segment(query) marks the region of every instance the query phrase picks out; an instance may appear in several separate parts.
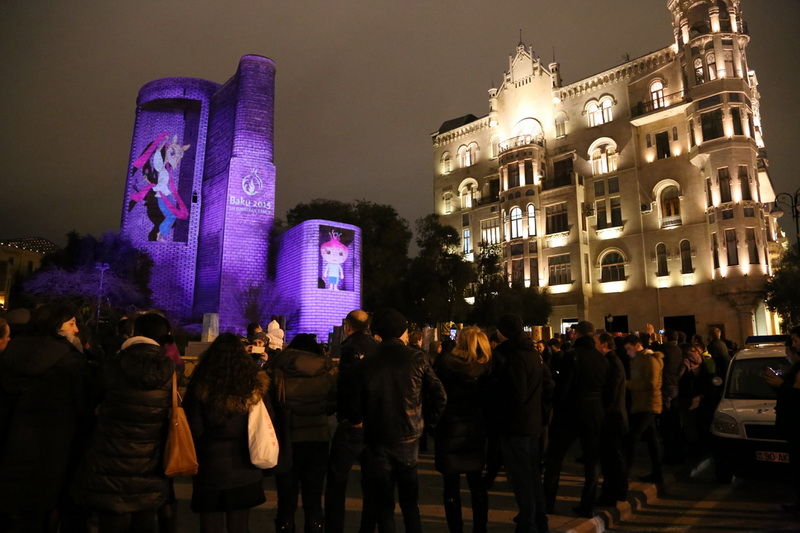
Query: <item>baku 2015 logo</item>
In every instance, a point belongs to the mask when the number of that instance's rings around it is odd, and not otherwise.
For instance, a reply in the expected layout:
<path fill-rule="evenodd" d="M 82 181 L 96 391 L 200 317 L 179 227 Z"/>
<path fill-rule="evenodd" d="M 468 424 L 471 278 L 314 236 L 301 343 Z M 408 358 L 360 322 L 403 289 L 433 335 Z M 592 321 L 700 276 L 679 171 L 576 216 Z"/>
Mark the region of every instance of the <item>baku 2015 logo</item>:
<path fill-rule="evenodd" d="M 242 180 L 242 188 L 243 192 L 249 196 L 252 196 L 258 193 L 261 189 L 263 185 L 261 178 L 258 175 L 258 171 L 254 167 Z"/>

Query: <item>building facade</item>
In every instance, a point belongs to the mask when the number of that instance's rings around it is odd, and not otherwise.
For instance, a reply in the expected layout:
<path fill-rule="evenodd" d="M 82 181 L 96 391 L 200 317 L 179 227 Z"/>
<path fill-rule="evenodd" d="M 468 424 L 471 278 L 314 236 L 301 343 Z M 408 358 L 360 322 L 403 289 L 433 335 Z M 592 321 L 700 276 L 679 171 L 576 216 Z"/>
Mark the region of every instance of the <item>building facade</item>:
<path fill-rule="evenodd" d="M 729 338 L 740 341 L 748 335 L 774 333 L 777 318 L 765 308 L 763 287 L 781 234 L 769 207 L 775 196 L 769 175 L 760 119 L 758 81 L 747 62 L 746 48 L 750 38 L 737 0 L 668 0 L 675 42 L 664 48 L 570 84 L 563 84 L 558 63 L 543 64 L 531 48 L 519 43 L 499 87 L 489 89 L 489 113 L 482 117 L 470 115 L 447 121 L 433 134 L 435 209 L 444 222 L 461 231 L 463 251 L 471 260 L 482 243 L 500 245 L 510 281 L 549 288 L 555 306 L 550 325 L 561 330 L 585 318 L 612 331 L 642 331 L 647 323 L 703 334 L 709 326 L 720 326 Z"/>

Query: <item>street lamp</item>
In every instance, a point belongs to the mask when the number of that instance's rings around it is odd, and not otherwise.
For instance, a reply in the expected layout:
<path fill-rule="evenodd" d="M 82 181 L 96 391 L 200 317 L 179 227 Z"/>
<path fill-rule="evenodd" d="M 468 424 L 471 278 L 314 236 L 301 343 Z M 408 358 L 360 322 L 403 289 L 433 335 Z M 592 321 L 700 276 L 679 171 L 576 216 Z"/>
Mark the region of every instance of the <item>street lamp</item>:
<path fill-rule="evenodd" d="M 788 207 L 791 211 L 795 226 L 797 244 L 799 253 L 800 251 L 800 188 L 798 188 L 793 195 L 789 193 L 779 193 L 776 197 L 774 203 L 774 211 L 776 218 L 781 217 L 785 212 L 781 205 Z"/>
<path fill-rule="evenodd" d="M 96 326 L 99 331 L 102 300 L 104 281 L 104 274 L 111 266 L 107 263 L 96 262 L 94 268 L 100 272 L 100 277 L 98 297 L 97 310 L 97 324 Z"/>

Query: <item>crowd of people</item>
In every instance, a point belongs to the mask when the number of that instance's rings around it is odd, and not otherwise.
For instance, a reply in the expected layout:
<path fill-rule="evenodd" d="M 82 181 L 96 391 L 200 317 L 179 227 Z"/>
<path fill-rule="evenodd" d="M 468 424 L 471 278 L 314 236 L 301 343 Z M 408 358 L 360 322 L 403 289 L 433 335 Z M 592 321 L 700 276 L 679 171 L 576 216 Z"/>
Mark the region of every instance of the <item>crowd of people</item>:
<path fill-rule="evenodd" d="M 575 514 L 589 517 L 597 507 L 624 501 L 639 440 L 646 441 L 651 471 L 643 481 L 663 482 L 662 465 L 702 456 L 711 450 L 709 429 L 731 354 L 735 349 L 712 327 L 707 344 L 669 329 L 659 336 L 650 324 L 642 334 L 612 335 L 583 320 L 569 334 L 534 342 L 518 315 L 503 315 L 491 331 L 466 326 L 453 338 L 427 342 L 396 310 L 386 309 L 372 316 L 359 309 L 347 314 L 337 367 L 313 334 L 298 334 L 284 347 L 284 334 L 276 320 L 264 332 L 258 324 L 248 325 L 246 339 L 230 332 L 219 335 L 202 355 L 190 376 L 183 403 L 200 464 L 192 484 L 191 510 L 198 514 L 201 532 L 248 532 L 249 510 L 265 501 L 263 477 L 272 474 L 277 490 L 276 532 L 295 532 L 298 500 L 301 496 L 304 532 L 395 532 L 395 494 L 407 533 L 423 531 L 419 505 L 418 455 L 428 433 L 432 436 L 436 470 L 441 474 L 442 500 L 449 531 L 464 532 L 460 487 L 464 478 L 469 489 L 473 533 L 487 532 L 490 488 L 503 467 L 518 508 L 515 532 L 545 532 L 555 505 L 565 458 L 575 440 L 579 442 L 585 481 Z M 122 321 L 118 333 L 101 351 L 81 329 L 72 307 L 56 303 L 39 306 L 24 325 L 11 326 L 0 317 L 0 532 L 87 532 L 93 514 L 100 532 L 175 532 L 177 512 L 173 481 L 164 474 L 163 457 L 174 380 L 184 369 L 166 317 L 153 311 Z M 248 448 L 248 412 L 262 401 L 274 422 L 281 450 L 277 466 L 265 472 L 251 463 Z M 793 432 L 800 424 L 785 421 L 799 411 L 785 408 L 798 395 L 800 330 L 794 331 L 786 353 L 794 356 L 792 371 L 770 383 L 779 389 L 779 423 Z M 345 503 L 350 472 L 359 463 L 362 503 L 359 524 L 345 524 Z M 796 449 L 800 435 L 789 440 Z"/>

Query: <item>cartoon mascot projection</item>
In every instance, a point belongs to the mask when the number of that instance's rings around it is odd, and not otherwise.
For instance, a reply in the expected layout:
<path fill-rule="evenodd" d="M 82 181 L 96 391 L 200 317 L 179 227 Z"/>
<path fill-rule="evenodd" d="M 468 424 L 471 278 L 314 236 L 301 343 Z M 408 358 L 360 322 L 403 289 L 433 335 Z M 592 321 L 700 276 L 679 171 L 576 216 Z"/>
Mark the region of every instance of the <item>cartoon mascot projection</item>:
<path fill-rule="evenodd" d="M 144 200 L 149 220 L 154 224 L 148 236 L 148 241 L 166 241 L 169 234 L 176 220 L 188 218 L 188 209 L 178 193 L 176 185 L 179 166 L 185 152 L 191 145 L 181 145 L 176 134 L 168 145 L 168 133 L 162 133 L 150 144 L 134 162 L 131 174 L 135 173 L 137 169 L 141 171 L 147 183 L 142 189 L 134 191 L 131 195 L 128 207 L 129 212 L 137 204 Z"/>
<path fill-rule="evenodd" d="M 320 250 L 324 265 L 322 271 L 322 277 L 326 284 L 328 289 L 333 290 L 339 290 L 339 283 L 341 283 L 344 277 L 344 273 L 342 265 L 348 258 L 348 248 L 340 242 L 341 233 L 334 231 L 330 231 L 331 239 L 321 245 Z"/>

